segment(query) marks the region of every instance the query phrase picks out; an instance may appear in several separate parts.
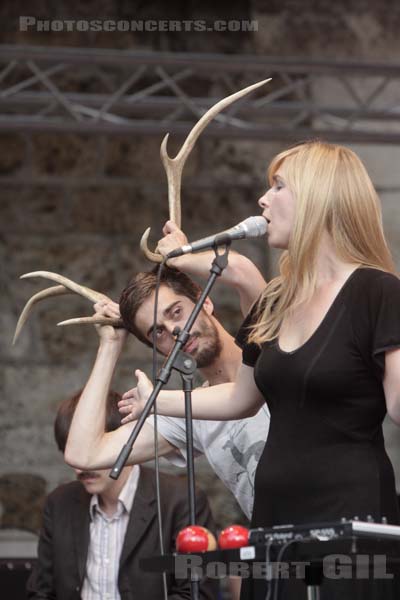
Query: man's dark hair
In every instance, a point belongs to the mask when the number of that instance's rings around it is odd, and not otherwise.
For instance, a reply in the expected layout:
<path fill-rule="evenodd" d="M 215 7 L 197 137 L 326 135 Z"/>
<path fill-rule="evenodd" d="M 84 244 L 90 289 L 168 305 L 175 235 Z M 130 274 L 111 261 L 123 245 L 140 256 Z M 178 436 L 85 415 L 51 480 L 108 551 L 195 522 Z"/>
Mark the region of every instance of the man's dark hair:
<path fill-rule="evenodd" d="M 82 393 L 82 389 L 73 396 L 64 400 L 59 406 L 54 424 L 54 434 L 58 449 L 64 453 L 67 440 L 72 420 L 77 404 Z M 121 418 L 117 404 L 121 398 L 120 394 L 111 390 L 108 395 L 106 407 L 105 428 L 106 432 L 112 431 L 121 426 Z"/>
<path fill-rule="evenodd" d="M 142 334 L 135 324 L 135 320 L 136 314 L 144 301 L 149 298 L 156 288 L 159 266 L 156 266 L 152 271 L 139 273 L 132 278 L 121 294 L 119 301 L 119 307 L 124 326 L 131 333 L 148 346 L 152 346 L 151 342 Z M 176 269 L 168 267 L 164 267 L 161 273 L 160 284 L 167 286 L 177 294 L 189 298 L 192 302 L 196 302 L 201 293 L 201 288 L 192 280 L 187 275 Z"/>

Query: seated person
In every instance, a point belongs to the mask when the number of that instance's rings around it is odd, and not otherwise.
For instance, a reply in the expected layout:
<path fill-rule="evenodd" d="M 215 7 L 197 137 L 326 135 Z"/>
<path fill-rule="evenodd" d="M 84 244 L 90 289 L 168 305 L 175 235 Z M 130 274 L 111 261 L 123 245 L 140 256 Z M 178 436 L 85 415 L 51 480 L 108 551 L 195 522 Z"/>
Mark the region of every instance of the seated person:
<path fill-rule="evenodd" d="M 162 574 L 145 573 L 139 567 L 139 558 L 160 555 L 155 480 L 153 470 L 136 465 L 125 467 L 117 480 L 110 479 L 108 470 L 84 470 L 74 469 L 78 480 L 58 487 L 48 497 L 44 509 L 43 524 L 39 542 L 38 562 L 27 584 L 28 598 L 39 600 L 95 600 L 134 600 L 147 597 L 152 600 L 164 600 Z M 167 553 L 174 550 L 174 541 L 180 529 L 188 525 L 187 483 L 184 479 L 161 473 L 160 478 L 161 508 L 164 546 Z M 60 404 L 55 421 L 55 437 L 59 449 L 64 452 L 70 426 L 80 393 Z M 116 392 L 109 392 L 107 400 L 104 428 L 107 432 L 119 428 L 120 420 L 117 404 L 120 397 Z M 168 600 L 190 599 L 190 581 L 176 579 L 168 573 L 167 578 Z M 206 497 L 203 493 L 197 492 L 197 512 L 196 523 L 212 530 L 213 525 Z M 200 596 L 201 600 L 216 599 L 218 589 L 215 583 L 207 580 L 200 583 Z"/>

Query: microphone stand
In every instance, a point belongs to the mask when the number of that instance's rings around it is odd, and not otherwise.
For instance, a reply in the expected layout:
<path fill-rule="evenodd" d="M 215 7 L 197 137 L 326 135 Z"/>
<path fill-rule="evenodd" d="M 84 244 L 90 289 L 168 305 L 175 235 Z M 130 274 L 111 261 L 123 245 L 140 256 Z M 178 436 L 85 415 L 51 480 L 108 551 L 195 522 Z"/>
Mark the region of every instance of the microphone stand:
<path fill-rule="evenodd" d="M 231 240 L 227 236 L 224 240 L 224 253 L 218 253 L 218 245 L 214 244 L 215 257 L 210 268 L 210 274 L 205 287 L 195 305 L 184 327 L 178 334 L 173 348 L 156 378 L 156 382 L 152 392 L 148 399 L 140 416 L 127 441 L 123 446 L 109 476 L 117 480 L 132 450 L 134 444 L 163 386 L 168 382 L 173 368 L 181 374 L 185 403 L 185 416 L 187 451 L 188 491 L 189 511 L 189 524 L 195 524 L 196 518 L 195 487 L 192 417 L 192 401 L 193 377 L 196 367 L 196 361 L 189 355 L 182 351 L 190 336 L 190 332 L 201 310 L 206 299 L 216 280 L 227 266 L 229 250 Z M 192 596 L 195 600 L 199 597 L 199 580 L 192 576 L 191 586 Z"/>

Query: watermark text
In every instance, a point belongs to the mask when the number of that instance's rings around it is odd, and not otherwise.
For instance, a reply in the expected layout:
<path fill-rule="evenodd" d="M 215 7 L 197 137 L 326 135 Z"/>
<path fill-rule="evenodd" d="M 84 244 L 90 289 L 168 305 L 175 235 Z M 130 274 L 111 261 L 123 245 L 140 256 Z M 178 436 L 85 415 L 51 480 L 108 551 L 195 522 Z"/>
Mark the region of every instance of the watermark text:
<path fill-rule="evenodd" d="M 249 578 L 266 580 L 295 578 L 304 580 L 307 568 L 311 566 L 311 562 L 304 561 L 276 562 L 256 562 L 232 561 L 228 563 L 217 561 L 205 562 L 200 555 L 178 555 L 175 559 L 175 577 L 179 579 L 194 577 L 200 579 L 206 577 L 213 579 L 219 579 L 229 576 L 237 576 L 245 579 Z M 394 575 L 387 570 L 387 559 L 385 555 L 355 555 L 349 556 L 341 554 L 326 555 L 322 561 L 322 573 L 324 578 L 336 580 L 341 579 L 393 579 Z"/>
<path fill-rule="evenodd" d="M 144 20 L 110 19 L 42 19 L 32 16 L 19 16 L 19 30 L 24 32 L 28 31 L 45 32 L 251 32 L 258 31 L 258 20 L 218 20 L 210 21 L 198 19 L 194 20 L 162 20 L 148 19 Z"/>

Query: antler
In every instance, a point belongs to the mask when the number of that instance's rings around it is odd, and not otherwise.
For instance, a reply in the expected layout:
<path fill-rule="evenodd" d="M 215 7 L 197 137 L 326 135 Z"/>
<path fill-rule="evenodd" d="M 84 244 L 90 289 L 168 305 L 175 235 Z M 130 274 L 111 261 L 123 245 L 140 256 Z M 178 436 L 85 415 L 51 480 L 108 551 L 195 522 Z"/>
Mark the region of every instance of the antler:
<path fill-rule="evenodd" d="M 67 278 L 56 273 L 45 271 L 37 271 L 25 274 L 20 277 L 22 279 L 34 277 L 42 277 L 53 281 L 59 284 L 41 291 L 32 296 L 26 304 L 18 320 L 12 344 L 14 345 L 23 327 L 29 316 L 34 305 L 41 300 L 48 297 L 75 293 L 86 298 L 94 303 L 106 300 L 111 301 L 107 296 L 83 285 L 78 284 Z M 90 317 L 81 317 L 63 321 L 57 324 L 59 326 L 78 323 L 105 324 L 111 325 L 115 327 L 123 327 L 121 319 L 107 317 L 99 315 L 95 315 Z"/>
<path fill-rule="evenodd" d="M 247 87 L 221 100 L 207 111 L 196 124 L 189 133 L 185 141 L 176 157 L 172 158 L 168 156 L 167 148 L 168 134 L 164 137 L 161 145 L 160 152 L 161 158 L 167 175 L 168 187 L 169 218 L 176 223 L 179 228 L 181 227 L 181 198 L 180 194 L 182 173 L 185 163 L 199 136 L 211 120 L 226 107 L 247 94 L 270 81 L 270 78 Z M 147 244 L 151 228 L 149 226 L 144 233 L 140 242 L 140 246 L 144 254 L 150 261 L 161 263 L 163 258 L 159 253 L 150 251 Z"/>

